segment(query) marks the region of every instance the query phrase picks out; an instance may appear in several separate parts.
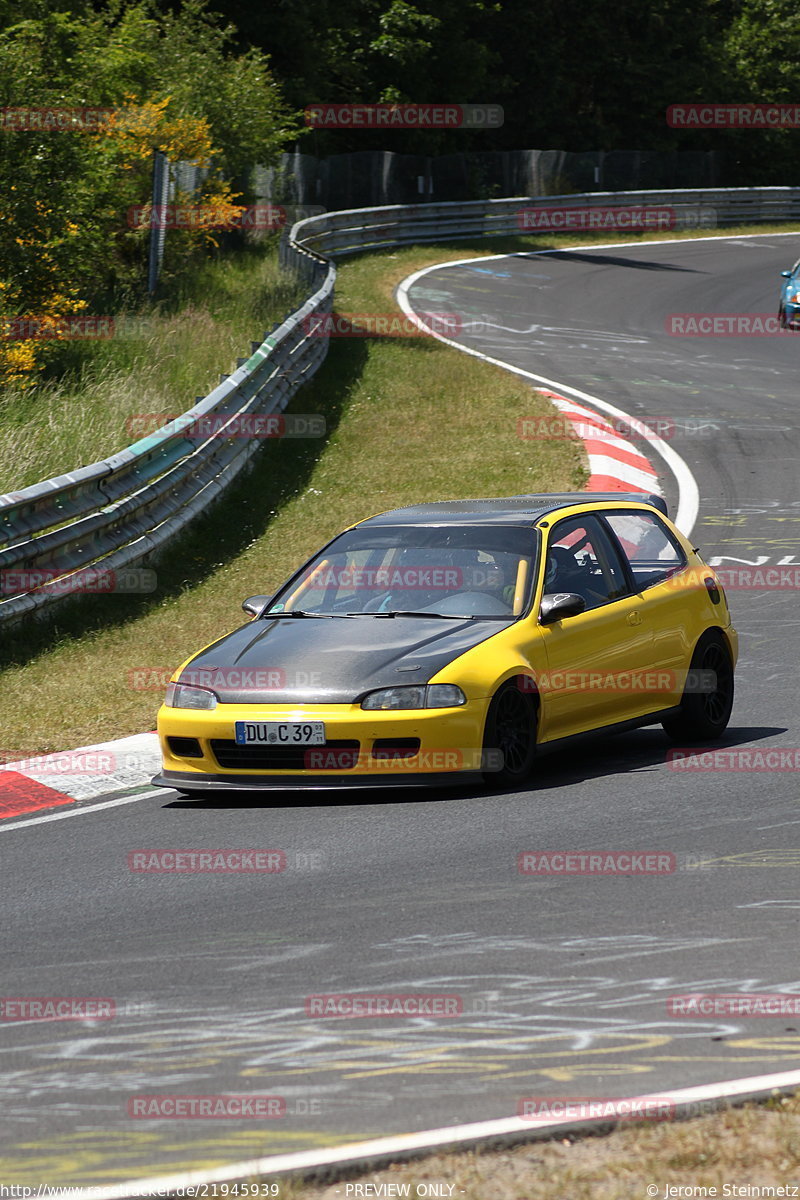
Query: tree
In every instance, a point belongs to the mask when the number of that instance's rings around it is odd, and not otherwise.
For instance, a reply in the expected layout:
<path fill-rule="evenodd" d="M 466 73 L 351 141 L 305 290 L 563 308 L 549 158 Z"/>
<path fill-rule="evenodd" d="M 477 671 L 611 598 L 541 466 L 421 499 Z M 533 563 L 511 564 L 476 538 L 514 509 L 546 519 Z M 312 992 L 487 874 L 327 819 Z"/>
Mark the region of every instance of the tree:
<path fill-rule="evenodd" d="M 736 93 L 729 97 L 733 101 L 766 104 L 786 103 L 795 108 L 797 103 L 797 65 L 800 60 L 800 13 L 794 0 L 743 0 L 741 10 L 729 26 L 725 45 L 728 76 L 735 83 Z M 761 184 L 792 185 L 796 183 L 800 159 L 798 155 L 799 129 L 788 128 L 771 131 L 755 129 L 727 133 L 734 182 L 746 184 L 756 177 Z"/>
<path fill-rule="evenodd" d="M 498 102 L 498 76 L 497 21 L 502 5 L 487 0 L 379 0 L 312 0 L 300 6 L 292 0 L 276 0 L 268 7 L 254 7 L 241 0 L 217 0 L 218 7 L 239 26 L 242 36 L 265 48 L 290 102 L 299 109 L 318 103 L 365 103 L 396 102 L 465 103 Z M 319 155 L 361 150 L 388 149 L 403 153 L 439 153 L 449 150 L 488 148 L 485 132 L 423 130 L 316 131 L 300 148 Z"/>
<path fill-rule="evenodd" d="M 109 0 L 96 10 L 65 11 L 42 0 L 23 0 L 22 19 L 0 31 L 0 107 L 6 110 L 0 144 L 0 320 L 49 321 L 52 332 L 63 314 L 81 311 L 104 290 L 130 286 L 140 277 L 145 235 L 127 226 L 128 210 L 149 200 L 152 151 L 160 148 L 174 159 L 190 158 L 210 168 L 204 194 L 223 214 L 232 212 L 231 179 L 248 164 L 271 161 L 299 129 L 261 51 L 233 52 L 234 30 L 220 27 L 200 0 L 191 0 L 176 12 L 160 16 L 152 0 Z M 45 361 L 48 345 L 14 343 L 0 340 L 0 378 L 18 379 L 34 358 Z M 207 230 L 179 237 L 178 246 L 202 243 Z M 100 109 L 114 113 L 106 120 L 88 120 Z M 64 117 L 65 110 L 84 114 L 75 121 Z"/>

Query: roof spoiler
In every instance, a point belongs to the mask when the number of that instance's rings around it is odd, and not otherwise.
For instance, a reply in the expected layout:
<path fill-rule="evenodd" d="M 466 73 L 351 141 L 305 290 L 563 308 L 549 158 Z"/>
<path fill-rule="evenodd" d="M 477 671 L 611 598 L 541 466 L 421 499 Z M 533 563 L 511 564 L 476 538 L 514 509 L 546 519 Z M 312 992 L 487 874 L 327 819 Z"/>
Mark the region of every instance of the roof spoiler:
<path fill-rule="evenodd" d="M 554 503 L 566 503 L 571 502 L 576 504 L 607 501 L 645 503 L 657 508 L 664 516 L 669 517 L 668 507 L 665 499 L 660 494 L 637 492 L 576 492 L 574 493 L 528 494 L 532 500 L 550 501 Z M 513 499 L 524 499 L 528 496 L 518 496 Z"/>
<path fill-rule="evenodd" d="M 617 493 L 586 493 L 587 499 L 626 501 L 649 504 L 657 509 L 665 516 L 669 517 L 668 506 L 663 496 L 653 493 L 619 492 Z"/>

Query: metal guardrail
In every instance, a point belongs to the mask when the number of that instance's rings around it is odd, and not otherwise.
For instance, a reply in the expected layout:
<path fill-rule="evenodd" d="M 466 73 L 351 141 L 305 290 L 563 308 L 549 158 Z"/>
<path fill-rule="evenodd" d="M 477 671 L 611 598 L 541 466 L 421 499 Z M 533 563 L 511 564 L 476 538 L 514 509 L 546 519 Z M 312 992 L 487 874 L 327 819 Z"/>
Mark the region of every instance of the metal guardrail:
<path fill-rule="evenodd" d="M 459 240 L 473 236 L 490 237 L 525 234 L 519 219 L 522 209 L 550 208 L 585 209 L 636 207 L 673 210 L 676 229 L 704 229 L 750 223 L 800 221 L 800 188 L 769 187 L 752 189 L 706 189 L 594 193 L 401 206 L 331 212 L 307 220 L 297 225 L 303 245 L 321 254 L 339 256 L 380 248 L 427 241 Z"/>
<path fill-rule="evenodd" d="M 0 497 L 0 623 L 15 622 L 73 594 L 69 580 L 87 571 L 117 572 L 148 560 L 204 510 L 244 468 L 259 447 L 259 438 L 225 437 L 225 429 L 237 430 L 242 418 L 282 412 L 297 389 L 313 375 L 327 355 L 328 339 L 313 330 L 312 317 L 332 312 L 336 269 L 330 257 L 407 244 L 521 233 L 519 214 L 525 208 L 661 207 L 674 210 L 678 227 L 800 221 L 800 187 L 599 193 L 361 209 L 322 214 L 297 223 L 280 245 L 280 264 L 296 273 L 311 291 L 305 302 L 259 344 L 239 368 L 180 418 L 110 458 Z M 207 438 L 195 433 L 204 418 L 213 418 L 213 434 Z M 32 571 L 49 581 L 35 587 L 29 582 Z"/>

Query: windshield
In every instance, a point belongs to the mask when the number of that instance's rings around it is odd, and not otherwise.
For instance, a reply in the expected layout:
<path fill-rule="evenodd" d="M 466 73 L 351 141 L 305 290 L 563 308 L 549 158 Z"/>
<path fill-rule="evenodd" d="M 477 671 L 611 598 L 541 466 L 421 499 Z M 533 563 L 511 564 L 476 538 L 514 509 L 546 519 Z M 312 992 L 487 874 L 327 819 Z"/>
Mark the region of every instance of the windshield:
<path fill-rule="evenodd" d="M 531 529 L 498 526 L 454 527 L 401 526 L 354 529 L 339 537 L 309 563 L 278 594 L 265 615 L 301 610 L 305 613 L 375 615 L 394 613 L 418 613 L 479 618 L 514 618 L 524 613 L 529 599 L 538 535 Z"/>

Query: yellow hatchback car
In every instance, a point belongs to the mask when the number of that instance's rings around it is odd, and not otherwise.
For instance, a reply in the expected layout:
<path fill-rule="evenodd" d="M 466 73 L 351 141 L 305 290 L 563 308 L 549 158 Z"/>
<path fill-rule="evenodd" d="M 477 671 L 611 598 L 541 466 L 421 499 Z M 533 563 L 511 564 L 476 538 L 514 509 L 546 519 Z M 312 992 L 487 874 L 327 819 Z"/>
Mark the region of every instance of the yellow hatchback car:
<path fill-rule="evenodd" d="M 661 723 L 672 740 L 704 742 L 722 735 L 732 711 L 738 642 L 722 586 L 714 572 L 670 521 L 662 497 L 637 493 L 574 493 L 440 502 L 398 509 L 362 521 L 330 541 L 273 595 L 252 596 L 242 605 L 253 619 L 188 659 L 175 673 L 157 718 L 164 768 L 152 782 L 190 794 L 221 790 L 459 783 L 487 779 L 502 787 L 525 783 L 539 748 L 551 747 L 582 733 Z"/>

